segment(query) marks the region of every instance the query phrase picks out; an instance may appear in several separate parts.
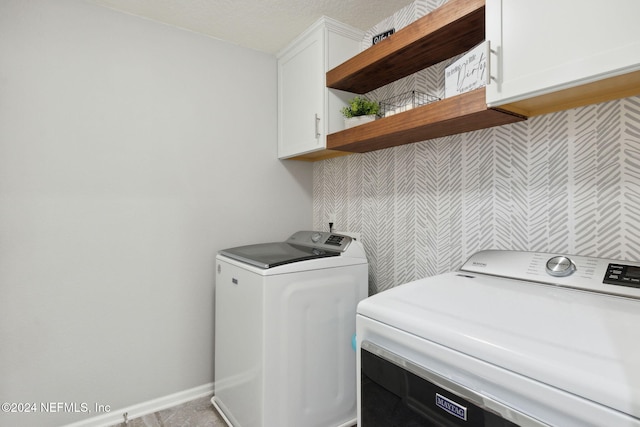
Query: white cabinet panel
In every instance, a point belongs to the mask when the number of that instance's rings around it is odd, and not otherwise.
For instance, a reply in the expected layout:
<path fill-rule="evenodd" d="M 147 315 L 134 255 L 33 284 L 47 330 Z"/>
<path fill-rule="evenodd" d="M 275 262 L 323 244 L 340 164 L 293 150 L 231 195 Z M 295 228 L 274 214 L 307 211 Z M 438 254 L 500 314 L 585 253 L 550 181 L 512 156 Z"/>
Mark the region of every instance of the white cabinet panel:
<path fill-rule="evenodd" d="M 640 33 L 637 29 L 637 20 L 640 15 L 640 0 L 583 1 L 561 0 L 486 0 L 486 34 L 492 48 L 490 71 L 493 79 L 487 89 L 487 103 L 491 107 L 522 100 L 624 74 L 640 69 Z"/>
<path fill-rule="evenodd" d="M 294 41 L 278 55 L 278 158 L 288 158 L 324 149 L 326 145 L 326 135 L 343 129 L 343 122 L 340 110 L 353 95 L 348 93 L 325 88 L 325 75 L 327 71 L 350 58 L 359 52 L 363 33 L 324 16 Z"/>
<path fill-rule="evenodd" d="M 322 142 L 320 128 L 323 112 L 323 34 L 321 27 L 304 40 L 279 61 L 279 157 L 283 157 L 308 151 L 321 147 Z"/>

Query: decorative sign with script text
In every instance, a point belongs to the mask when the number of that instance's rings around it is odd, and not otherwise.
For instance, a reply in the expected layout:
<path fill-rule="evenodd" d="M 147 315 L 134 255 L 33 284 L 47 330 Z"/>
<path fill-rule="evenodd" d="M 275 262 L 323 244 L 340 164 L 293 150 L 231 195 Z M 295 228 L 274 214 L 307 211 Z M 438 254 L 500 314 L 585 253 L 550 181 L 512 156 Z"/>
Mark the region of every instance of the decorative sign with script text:
<path fill-rule="evenodd" d="M 485 41 L 468 52 L 462 57 L 445 69 L 445 98 L 461 94 L 486 85 L 486 43 Z"/>

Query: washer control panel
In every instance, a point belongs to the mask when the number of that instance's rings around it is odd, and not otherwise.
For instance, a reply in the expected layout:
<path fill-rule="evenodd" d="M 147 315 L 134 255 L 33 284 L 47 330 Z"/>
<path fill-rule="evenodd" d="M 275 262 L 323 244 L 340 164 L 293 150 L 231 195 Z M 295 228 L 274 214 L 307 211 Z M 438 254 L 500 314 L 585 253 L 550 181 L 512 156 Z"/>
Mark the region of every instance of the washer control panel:
<path fill-rule="evenodd" d="M 640 288 L 640 267 L 630 265 L 614 263 L 609 263 L 603 282 L 607 284 L 633 287 Z"/>
<path fill-rule="evenodd" d="M 299 231 L 292 235 L 287 241 L 287 243 L 310 247 L 321 250 L 344 252 L 350 244 L 352 239 L 347 236 L 332 233 L 317 231 Z"/>

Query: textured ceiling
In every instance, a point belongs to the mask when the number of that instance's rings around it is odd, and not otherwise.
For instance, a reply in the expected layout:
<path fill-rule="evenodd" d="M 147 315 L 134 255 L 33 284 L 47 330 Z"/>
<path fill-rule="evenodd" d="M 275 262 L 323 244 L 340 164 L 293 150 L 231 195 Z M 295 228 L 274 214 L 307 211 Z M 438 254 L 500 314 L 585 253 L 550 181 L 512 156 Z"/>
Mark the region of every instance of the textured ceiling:
<path fill-rule="evenodd" d="M 413 1 L 411 0 L 85 0 L 90 2 L 171 25 L 207 35 L 239 45 L 268 53 L 276 53 L 314 22 L 323 15 L 330 17 L 365 31 Z"/>

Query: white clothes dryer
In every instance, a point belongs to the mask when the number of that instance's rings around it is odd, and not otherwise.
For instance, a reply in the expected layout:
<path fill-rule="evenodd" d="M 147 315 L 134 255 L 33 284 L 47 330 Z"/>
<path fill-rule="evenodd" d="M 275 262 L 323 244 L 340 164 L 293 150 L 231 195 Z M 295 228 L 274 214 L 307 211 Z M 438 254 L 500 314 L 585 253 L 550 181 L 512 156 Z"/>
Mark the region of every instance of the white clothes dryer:
<path fill-rule="evenodd" d="M 356 305 L 368 294 L 368 264 L 362 244 L 350 237 L 326 232 L 299 231 L 283 242 L 257 244 L 222 250 L 217 256 L 215 302 L 215 394 L 211 402 L 232 427 L 285 427 L 289 426 L 322 427 L 352 426 L 356 421 L 356 355 L 351 342 L 355 333 Z"/>
<path fill-rule="evenodd" d="M 357 319 L 359 394 L 359 427 L 411 426 L 558 427 L 640 427 L 640 263 L 583 256 L 514 251 L 487 250 L 474 254 L 459 271 L 421 279 L 380 293 L 359 303 Z"/>

